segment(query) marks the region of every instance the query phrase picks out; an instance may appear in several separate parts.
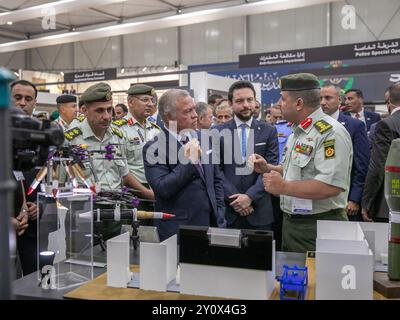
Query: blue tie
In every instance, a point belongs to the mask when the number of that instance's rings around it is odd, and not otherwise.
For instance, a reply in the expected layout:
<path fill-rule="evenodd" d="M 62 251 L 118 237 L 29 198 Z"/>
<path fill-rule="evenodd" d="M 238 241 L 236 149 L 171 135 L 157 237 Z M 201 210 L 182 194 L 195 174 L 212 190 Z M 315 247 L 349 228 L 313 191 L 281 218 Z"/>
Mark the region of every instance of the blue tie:
<path fill-rule="evenodd" d="M 241 130 L 241 152 L 243 160 L 244 162 L 246 158 L 247 148 L 247 139 L 246 130 L 248 126 L 244 123 L 243 122 L 240 126 Z"/>

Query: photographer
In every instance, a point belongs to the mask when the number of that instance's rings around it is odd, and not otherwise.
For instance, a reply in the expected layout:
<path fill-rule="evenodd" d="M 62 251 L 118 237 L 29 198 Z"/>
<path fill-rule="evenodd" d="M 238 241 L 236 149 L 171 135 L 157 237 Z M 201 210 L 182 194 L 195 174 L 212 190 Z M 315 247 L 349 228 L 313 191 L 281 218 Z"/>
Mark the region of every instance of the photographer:
<path fill-rule="evenodd" d="M 31 194 L 28 198 L 25 192 L 37 174 L 35 168 L 22 172 L 24 180 L 17 181 L 17 188 L 14 194 L 14 202 L 15 218 L 12 218 L 12 222 L 15 228 L 17 237 L 17 250 L 21 264 L 22 270 L 24 276 L 34 272 L 37 268 L 37 226 L 36 222 L 37 216 L 36 193 Z M 11 83 L 11 98 L 14 105 L 18 108 L 22 109 L 27 115 L 31 116 L 36 106 L 37 90 L 35 86 L 28 81 L 23 80 L 19 80 Z"/>

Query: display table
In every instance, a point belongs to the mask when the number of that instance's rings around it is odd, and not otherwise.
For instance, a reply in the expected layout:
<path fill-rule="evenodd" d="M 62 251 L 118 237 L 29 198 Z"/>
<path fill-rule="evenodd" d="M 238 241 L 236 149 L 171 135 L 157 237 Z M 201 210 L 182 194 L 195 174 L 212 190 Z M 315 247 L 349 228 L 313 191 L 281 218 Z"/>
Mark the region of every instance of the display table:
<path fill-rule="evenodd" d="M 160 292 L 129 288 L 114 288 L 106 286 L 107 279 L 105 274 L 99 275 L 99 277 L 64 295 L 65 298 L 74 299 L 105 300 L 109 299 L 114 300 L 198 300 L 219 299 L 214 297 L 209 297 L 189 295 L 180 294 L 175 292 Z M 308 267 L 308 286 L 306 300 L 315 300 L 315 258 L 307 258 L 306 263 Z M 275 288 L 271 296 L 270 300 L 279 300 L 279 283 L 276 282 Z M 374 291 L 374 300 L 386 300 L 386 298 L 380 294 Z M 130 267 L 132 272 L 138 272 L 139 267 L 138 265 Z"/>

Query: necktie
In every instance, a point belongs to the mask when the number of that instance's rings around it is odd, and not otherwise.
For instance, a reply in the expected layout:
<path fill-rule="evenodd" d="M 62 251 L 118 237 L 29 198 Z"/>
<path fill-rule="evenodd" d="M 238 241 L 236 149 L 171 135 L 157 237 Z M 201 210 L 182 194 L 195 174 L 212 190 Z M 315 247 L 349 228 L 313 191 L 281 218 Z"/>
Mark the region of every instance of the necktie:
<path fill-rule="evenodd" d="M 356 113 L 355 116 L 356 119 L 360 119 L 360 114 L 358 113 Z"/>
<path fill-rule="evenodd" d="M 247 154 L 246 156 L 247 150 L 247 136 L 246 134 L 247 124 L 243 123 L 240 125 L 241 131 L 241 152 L 243 161 L 245 161 Z"/>

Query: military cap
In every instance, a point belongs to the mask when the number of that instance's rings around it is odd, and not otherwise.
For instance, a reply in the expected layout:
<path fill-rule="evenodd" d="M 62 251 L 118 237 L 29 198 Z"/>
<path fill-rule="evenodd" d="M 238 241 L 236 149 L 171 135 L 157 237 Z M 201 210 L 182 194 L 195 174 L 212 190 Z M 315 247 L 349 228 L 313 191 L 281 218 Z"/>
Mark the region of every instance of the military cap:
<path fill-rule="evenodd" d="M 68 103 L 75 102 L 77 101 L 77 97 L 73 95 L 63 94 L 65 95 L 61 95 L 56 98 L 56 102 L 57 104 Z"/>
<path fill-rule="evenodd" d="M 81 101 L 85 103 L 110 101 L 112 99 L 112 95 L 111 88 L 108 84 L 104 83 L 98 83 L 91 86 L 85 90 L 81 97 Z"/>
<path fill-rule="evenodd" d="M 299 73 L 297 74 L 293 74 L 281 77 L 280 80 L 280 85 L 281 91 L 300 91 L 316 89 L 320 89 L 320 84 L 317 77 L 315 75 L 308 73 Z"/>
<path fill-rule="evenodd" d="M 153 87 L 143 84 L 135 84 L 130 87 L 127 92 L 129 96 L 130 95 L 141 95 L 139 94 L 154 95 L 155 93 L 155 91 Z"/>

